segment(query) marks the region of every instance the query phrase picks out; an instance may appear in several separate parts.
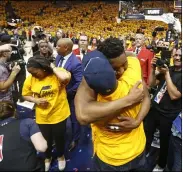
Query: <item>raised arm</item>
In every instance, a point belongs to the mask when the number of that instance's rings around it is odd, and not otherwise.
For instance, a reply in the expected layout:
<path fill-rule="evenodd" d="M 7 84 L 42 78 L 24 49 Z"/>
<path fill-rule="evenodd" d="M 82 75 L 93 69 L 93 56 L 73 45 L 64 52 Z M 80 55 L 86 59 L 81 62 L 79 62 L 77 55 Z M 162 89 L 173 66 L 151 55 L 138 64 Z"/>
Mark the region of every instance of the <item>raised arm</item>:
<path fill-rule="evenodd" d="M 11 87 L 16 77 L 20 70 L 20 66 L 16 64 L 13 68 L 11 73 L 9 77 L 6 81 L 1 81 L 1 78 L 0 81 L 0 91 L 4 91 L 9 89 L 9 87 Z M 2 71 L 0 71 L 0 75 L 2 75 Z"/>
<path fill-rule="evenodd" d="M 154 87 L 156 84 L 156 76 L 155 72 L 156 68 L 155 66 L 152 66 L 156 64 L 157 58 L 154 57 L 151 62 L 151 68 L 148 82 L 150 87 Z"/>
<path fill-rule="evenodd" d="M 81 83 L 77 91 L 75 98 L 75 104 L 76 116 L 81 125 L 86 125 L 95 122 L 102 119 L 106 117 L 119 115 L 122 109 L 138 102 L 142 100 L 144 95 L 143 90 L 138 88 L 138 86 L 140 82 L 136 84 L 132 90 L 129 95 L 125 96 L 125 97 L 114 101 L 108 102 L 102 103 L 104 102 L 97 102 L 97 95 L 87 84 L 84 78 L 83 78 Z"/>
<path fill-rule="evenodd" d="M 69 82 L 71 78 L 71 76 L 70 72 L 69 72 L 64 69 L 62 69 L 62 70 L 58 68 L 52 63 L 51 62 L 50 66 L 53 70 L 54 74 L 57 76 L 61 83 L 64 83 L 62 84 L 67 85 Z"/>

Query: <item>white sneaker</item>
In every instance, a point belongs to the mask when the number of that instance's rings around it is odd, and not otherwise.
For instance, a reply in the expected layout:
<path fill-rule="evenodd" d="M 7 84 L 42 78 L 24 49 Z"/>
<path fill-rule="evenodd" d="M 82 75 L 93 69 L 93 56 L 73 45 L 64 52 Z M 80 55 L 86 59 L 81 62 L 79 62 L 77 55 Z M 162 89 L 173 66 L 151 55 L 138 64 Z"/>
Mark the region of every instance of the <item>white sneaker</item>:
<path fill-rule="evenodd" d="M 154 167 L 153 172 L 163 172 L 164 168 L 161 168 L 158 164 Z"/>
<path fill-rule="evenodd" d="M 45 171 L 49 171 L 51 163 L 51 161 L 49 162 L 45 162 Z"/>
<path fill-rule="evenodd" d="M 60 171 L 63 171 L 65 169 L 66 165 L 66 163 L 65 158 L 62 160 L 58 160 L 58 167 Z"/>

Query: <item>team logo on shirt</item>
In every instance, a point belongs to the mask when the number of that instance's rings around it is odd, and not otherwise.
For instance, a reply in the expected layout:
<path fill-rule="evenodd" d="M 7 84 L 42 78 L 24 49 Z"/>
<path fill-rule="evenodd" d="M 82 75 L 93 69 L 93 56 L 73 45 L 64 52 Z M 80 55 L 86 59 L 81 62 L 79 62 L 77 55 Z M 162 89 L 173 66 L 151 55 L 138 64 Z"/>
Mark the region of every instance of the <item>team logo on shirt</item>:
<path fill-rule="evenodd" d="M 4 135 L 0 135 L 0 163 L 3 159 L 3 152 L 2 154 L 3 147 L 3 143 Z"/>
<path fill-rule="evenodd" d="M 46 85 L 48 86 L 43 86 L 40 91 L 39 93 L 35 93 L 35 96 L 40 98 L 53 97 L 55 96 L 56 92 L 56 90 L 52 89 L 52 86 L 50 85 Z"/>

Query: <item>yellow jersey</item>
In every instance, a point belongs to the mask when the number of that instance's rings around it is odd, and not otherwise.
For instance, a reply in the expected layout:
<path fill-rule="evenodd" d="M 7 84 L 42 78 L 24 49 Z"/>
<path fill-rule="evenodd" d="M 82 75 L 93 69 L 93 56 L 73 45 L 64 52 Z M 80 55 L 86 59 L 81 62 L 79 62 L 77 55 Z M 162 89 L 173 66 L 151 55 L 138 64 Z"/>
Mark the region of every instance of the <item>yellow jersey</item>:
<path fill-rule="evenodd" d="M 94 153 L 104 162 L 111 165 L 118 166 L 125 164 L 129 162 L 138 156 L 144 151 L 145 147 L 146 139 L 143 127 L 143 123 L 142 122 L 138 128 L 134 129 L 130 132 L 119 132 L 117 133 L 108 131 L 105 127 L 107 123 L 112 122 L 119 122 L 117 118 L 107 118 L 101 121 L 92 124 L 92 131 L 94 147 Z M 129 91 L 134 85 L 137 81 L 141 80 L 141 69 L 139 61 L 136 57 L 128 57 L 128 68 L 121 77 L 118 81 L 118 86 L 116 90 L 110 95 L 105 96 L 101 95 L 98 95 L 97 100 L 100 102 L 107 102 L 121 98 L 127 95 Z M 128 116 L 134 118 L 138 115 L 141 107 L 141 102 L 130 107 L 126 108 L 121 112 L 121 116 Z"/>
<path fill-rule="evenodd" d="M 49 103 L 48 107 L 45 109 L 38 106 L 35 107 L 36 115 L 36 123 L 41 124 L 55 124 L 65 120 L 70 114 L 70 110 L 67 98 L 66 90 L 65 87 L 61 86 L 60 82 L 56 75 L 53 74 L 48 76 L 41 80 L 38 79 L 30 75 L 25 80 L 22 92 L 23 97 L 24 96 L 33 96 L 37 98 L 45 98 Z M 63 68 L 59 68 L 60 70 L 64 70 Z"/>

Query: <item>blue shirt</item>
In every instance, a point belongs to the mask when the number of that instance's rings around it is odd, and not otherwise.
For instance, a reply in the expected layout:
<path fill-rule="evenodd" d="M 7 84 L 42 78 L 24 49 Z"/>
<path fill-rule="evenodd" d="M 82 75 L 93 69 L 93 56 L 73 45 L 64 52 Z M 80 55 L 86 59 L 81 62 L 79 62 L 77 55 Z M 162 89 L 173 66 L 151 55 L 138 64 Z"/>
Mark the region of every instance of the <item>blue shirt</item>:
<path fill-rule="evenodd" d="M 27 141 L 31 141 L 30 138 L 33 135 L 39 132 L 40 132 L 40 130 L 38 126 L 33 119 L 27 118 L 26 119 L 22 119 L 20 122 L 20 134 L 23 139 Z M 13 121 L 18 119 L 16 119 L 11 117 L 9 118 L 8 118 L 4 120 L 0 121 L 0 126 L 7 125 Z"/>

